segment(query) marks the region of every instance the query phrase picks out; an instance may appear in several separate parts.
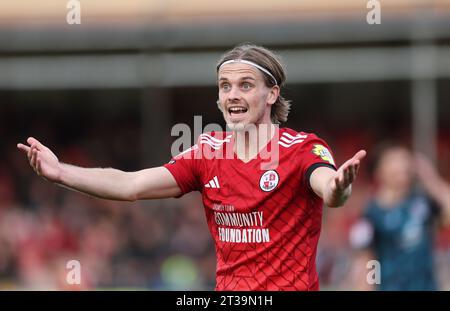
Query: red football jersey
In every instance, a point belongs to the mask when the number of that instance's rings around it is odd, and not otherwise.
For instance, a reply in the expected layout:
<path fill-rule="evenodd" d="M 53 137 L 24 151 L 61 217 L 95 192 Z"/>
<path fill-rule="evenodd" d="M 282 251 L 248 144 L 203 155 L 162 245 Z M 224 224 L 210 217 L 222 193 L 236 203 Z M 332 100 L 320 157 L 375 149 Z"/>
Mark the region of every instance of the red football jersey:
<path fill-rule="evenodd" d="M 183 194 L 195 190 L 201 191 L 207 222 L 215 244 L 217 259 L 216 290 L 319 290 L 318 275 L 316 269 L 316 253 L 321 227 L 323 201 L 314 193 L 309 184 L 309 177 L 314 169 L 320 166 L 328 166 L 335 169 L 333 158 L 326 143 L 313 134 L 293 131 L 287 128 L 280 128 L 277 133 L 258 156 L 246 163 L 237 157 L 233 151 L 234 138 L 229 132 L 214 132 L 200 135 L 197 144 L 174 158 L 165 166 L 175 178 Z"/>

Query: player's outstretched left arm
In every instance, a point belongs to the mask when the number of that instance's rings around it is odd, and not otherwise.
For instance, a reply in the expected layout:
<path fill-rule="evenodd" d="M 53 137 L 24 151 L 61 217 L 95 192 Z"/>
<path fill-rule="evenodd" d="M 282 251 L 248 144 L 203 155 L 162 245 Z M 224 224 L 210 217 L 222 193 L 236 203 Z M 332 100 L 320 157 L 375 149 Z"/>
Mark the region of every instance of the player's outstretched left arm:
<path fill-rule="evenodd" d="M 325 204 L 330 207 L 339 207 L 343 205 L 349 197 L 351 193 L 351 186 L 357 176 L 361 161 L 366 155 L 366 150 L 359 150 L 352 158 L 348 160 L 336 171 L 328 167 L 319 167 L 313 171 L 310 177 L 310 184 L 315 193 L 323 199 Z"/>

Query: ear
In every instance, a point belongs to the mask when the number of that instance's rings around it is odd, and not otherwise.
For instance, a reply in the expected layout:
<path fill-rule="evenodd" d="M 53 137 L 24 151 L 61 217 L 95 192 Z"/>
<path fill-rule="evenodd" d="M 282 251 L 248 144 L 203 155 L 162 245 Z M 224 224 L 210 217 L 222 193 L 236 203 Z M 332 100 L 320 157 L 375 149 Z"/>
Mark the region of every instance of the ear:
<path fill-rule="evenodd" d="M 271 105 L 273 105 L 276 101 L 278 98 L 280 94 L 280 88 L 278 85 L 274 85 L 269 91 L 267 99 L 267 103 Z"/>

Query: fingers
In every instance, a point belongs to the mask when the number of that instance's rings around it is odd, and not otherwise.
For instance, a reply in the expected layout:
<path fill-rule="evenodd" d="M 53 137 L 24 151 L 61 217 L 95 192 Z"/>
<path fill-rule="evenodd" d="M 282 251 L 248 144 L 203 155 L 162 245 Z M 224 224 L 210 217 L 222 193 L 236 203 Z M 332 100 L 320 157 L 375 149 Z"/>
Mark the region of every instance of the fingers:
<path fill-rule="evenodd" d="M 26 153 L 29 160 L 31 162 L 33 149 L 40 151 L 44 150 L 46 147 L 43 145 L 36 139 L 32 137 L 27 138 L 27 142 L 30 146 L 20 143 L 17 144 L 17 148 L 20 150 L 21 150 Z"/>
<path fill-rule="evenodd" d="M 360 165 L 360 161 L 368 154 L 365 150 L 360 150 L 349 160 L 342 166 L 344 173 L 346 183 L 350 184 L 355 180 L 359 170 Z"/>
<path fill-rule="evenodd" d="M 359 151 L 354 155 L 352 159 L 359 160 L 361 160 L 366 156 L 367 152 L 365 150 L 361 150 Z"/>
<path fill-rule="evenodd" d="M 355 160 L 349 165 L 348 170 L 349 172 L 348 185 L 352 184 L 356 178 L 358 170 L 359 170 L 359 160 Z"/>
<path fill-rule="evenodd" d="M 26 147 L 28 148 L 28 152 L 27 152 L 29 163 L 33 170 L 40 175 L 40 165 L 39 152 L 40 152 L 35 145 L 34 145 L 30 147 Z"/>
<path fill-rule="evenodd" d="M 17 143 L 17 148 L 28 154 L 28 153 L 30 149 L 30 147 L 20 143 L 18 145 Z"/>
<path fill-rule="evenodd" d="M 357 175 L 359 170 L 360 164 L 359 160 L 357 160 L 354 166 L 355 170 L 354 174 L 356 178 L 356 174 Z"/>
<path fill-rule="evenodd" d="M 36 139 L 32 137 L 27 138 L 27 143 L 31 146 L 27 146 L 21 143 L 18 143 L 17 146 L 18 149 L 21 150 L 26 153 L 29 161 L 29 163 L 33 170 L 40 176 L 41 174 L 41 161 L 39 158 L 39 153 L 43 151 L 46 147 L 43 145 Z"/>
<path fill-rule="evenodd" d="M 38 147 L 38 149 L 40 149 L 44 148 L 44 145 L 41 143 L 36 139 L 32 137 L 30 137 L 27 139 L 27 143 L 30 145 L 34 145 Z"/>
<path fill-rule="evenodd" d="M 37 161 L 36 163 L 38 155 L 38 150 L 33 146 L 31 149 L 31 155 L 30 164 L 35 171 L 36 171 Z"/>
<path fill-rule="evenodd" d="M 335 175 L 331 184 L 331 192 L 340 192 L 346 190 L 355 180 L 359 170 L 360 164 L 360 160 L 366 156 L 366 150 L 360 150 L 350 159 L 345 162 L 337 171 Z"/>
<path fill-rule="evenodd" d="M 355 174 L 356 168 L 356 166 L 355 165 L 351 165 L 350 167 L 349 165 L 348 179 L 348 183 L 350 184 L 354 181 L 356 177 L 356 172 Z"/>
<path fill-rule="evenodd" d="M 31 165 L 31 160 L 33 149 L 35 147 L 31 146 L 28 151 L 27 154 L 28 159 L 30 162 Z"/>
<path fill-rule="evenodd" d="M 46 147 L 36 139 L 32 137 L 29 137 L 27 140 L 27 144 L 28 142 L 29 146 L 27 146 L 21 143 L 18 143 L 17 146 L 18 149 L 23 151 L 27 153 L 29 156 L 30 158 L 30 147 L 35 146 L 38 150 L 42 150 Z"/>
<path fill-rule="evenodd" d="M 36 170 L 36 174 L 37 172 L 38 176 L 41 176 L 41 161 L 38 157 L 37 161 Z"/>
<path fill-rule="evenodd" d="M 350 181 L 350 174 L 351 166 L 347 166 L 343 171 L 343 175 L 344 177 L 342 186 L 344 187 L 344 188 L 348 186 L 350 182 L 349 179 Z"/>
<path fill-rule="evenodd" d="M 337 188 L 343 189 L 347 188 L 349 185 L 353 183 L 356 178 L 359 168 L 360 164 L 359 160 L 356 160 L 352 158 L 341 166 L 342 167 L 338 170 L 337 175 L 335 179 L 336 185 Z"/>

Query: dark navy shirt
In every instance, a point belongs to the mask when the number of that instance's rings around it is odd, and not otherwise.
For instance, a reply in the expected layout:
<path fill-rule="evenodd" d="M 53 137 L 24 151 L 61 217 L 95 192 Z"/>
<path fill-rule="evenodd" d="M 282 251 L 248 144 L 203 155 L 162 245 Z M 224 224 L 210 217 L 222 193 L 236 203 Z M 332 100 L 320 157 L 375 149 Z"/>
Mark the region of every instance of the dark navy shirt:
<path fill-rule="evenodd" d="M 368 205 L 364 215 L 373 228 L 373 239 L 371 245 L 381 266 L 381 283 L 377 289 L 382 290 L 437 290 L 433 266 L 433 224 L 438 212 L 437 206 L 426 196 L 417 192 L 412 192 L 409 196 L 395 206 L 387 208 L 381 206 L 374 199 Z"/>

